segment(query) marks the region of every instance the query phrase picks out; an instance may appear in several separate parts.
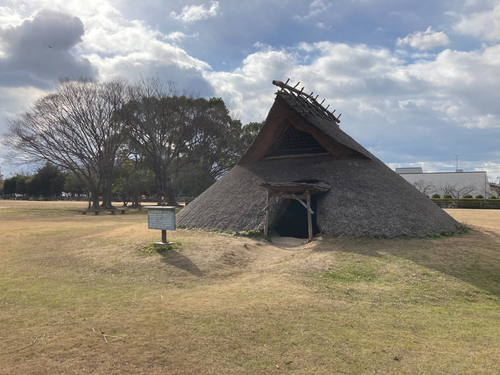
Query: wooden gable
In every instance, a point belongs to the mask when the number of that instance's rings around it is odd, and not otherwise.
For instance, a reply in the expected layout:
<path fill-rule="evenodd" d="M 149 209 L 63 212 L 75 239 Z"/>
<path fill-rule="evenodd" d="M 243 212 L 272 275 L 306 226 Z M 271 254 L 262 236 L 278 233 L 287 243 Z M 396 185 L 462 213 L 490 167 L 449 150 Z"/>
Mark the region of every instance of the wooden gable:
<path fill-rule="evenodd" d="M 306 118 L 290 107 L 286 101 L 278 94 L 276 99 L 269 113 L 264 126 L 252 144 L 237 164 L 248 164 L 258 162 L 259 160 L 278 157 L 297 157 L 327 153 L 340 158 L 366 158 L 366 156 L 355 150 L 335 140 L 317 127 L 311 124 Z M 331 126 L 338 126 L 332 120 Z"/>

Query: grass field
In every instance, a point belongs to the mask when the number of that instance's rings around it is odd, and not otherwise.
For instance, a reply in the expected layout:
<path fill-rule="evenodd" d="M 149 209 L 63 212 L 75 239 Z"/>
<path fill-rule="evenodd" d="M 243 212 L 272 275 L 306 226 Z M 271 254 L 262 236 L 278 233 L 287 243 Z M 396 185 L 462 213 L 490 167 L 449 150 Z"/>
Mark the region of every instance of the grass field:
<path fill-rule="evenodd" d="M 280 373 L 313 374 L 500 374 L 500 211 L 474 210 L 448 210 L 450 214 L 474 229 L 469 234 L 444 238 L 401 240 L 324 238 L 295 249 L 278 248 L 264 241 L 213 233 L 183 230 L 168 233 L 168 239 L 177 242 L 176 248 L 159 252 L 150 244 L 161 239 L 160 231 L 148 230 L 146 212 L 131 212 L 124 215 L 79 216 L 76 211 L 87 206 L 81 202 L 36 202 L 0 201 L 0 374 L 276 374 Z"/>

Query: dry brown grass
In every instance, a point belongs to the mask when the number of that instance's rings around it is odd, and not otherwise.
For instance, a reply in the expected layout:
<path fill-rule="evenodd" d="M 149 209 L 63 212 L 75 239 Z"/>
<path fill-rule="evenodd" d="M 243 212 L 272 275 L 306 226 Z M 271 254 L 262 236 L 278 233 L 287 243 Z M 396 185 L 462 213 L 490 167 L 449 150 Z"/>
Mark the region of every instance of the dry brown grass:
<path fill-rule="evenodd" d="M 410 240 L 324 239 L 294 250 L 282 249 L 263 241 L 212 233 L 181 230 L 167 233 L 180 246 L 159 253 L 149 245 L 160 238 L 160 232 L 148 230 L 145 212 L 124 215 L 82 216 L 75 212 L 85 207 L 85 203 L 0 202 L 0 374 L 139 374 L 243 374 L 287 372 L 301 374 L 496 374 L 500 372 L 500 312 L 500 212 L 465 210 L 448 211 L 476 229 L 470 234 L 448 238 Z"/>

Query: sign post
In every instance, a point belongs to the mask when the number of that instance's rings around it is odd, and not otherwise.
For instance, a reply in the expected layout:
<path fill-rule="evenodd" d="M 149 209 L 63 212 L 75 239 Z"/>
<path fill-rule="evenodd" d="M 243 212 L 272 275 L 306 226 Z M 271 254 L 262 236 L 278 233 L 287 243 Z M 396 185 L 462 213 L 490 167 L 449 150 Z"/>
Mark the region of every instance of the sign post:
<path fill-rule="evenodd" d="M 167 236 L 166 231 L 168 230 L 175 231 L 175 212 L 176 206 L 144 206 L 148 211 L 148 229 L 153 229 L 162 230 L 162 242 L 155 242 L 154 245 L 159 246 L 172 245 L 174 242 L 167 242 Z"/>

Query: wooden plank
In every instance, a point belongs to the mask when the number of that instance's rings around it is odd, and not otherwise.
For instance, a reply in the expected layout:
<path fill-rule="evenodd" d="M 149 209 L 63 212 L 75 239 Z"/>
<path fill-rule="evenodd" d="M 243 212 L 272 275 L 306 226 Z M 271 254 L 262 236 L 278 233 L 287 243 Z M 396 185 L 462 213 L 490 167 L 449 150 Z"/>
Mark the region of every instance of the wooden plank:
<path fill-rule="evenodd" d="M 267 237 L 268 235 L 269 220 L 270 210 L 270 193 L 268 190 L 267 199 L 266 212 L 265 221 L 264 236 Z"/>
<path fill-rule="evenodd" d="M 311 211 L 312 213 L 311 204 L 311 200 L 310 195 L 308 191 L 306 191 L 308 215 L 308 240 L 311 241 L 312 241 L 313 237 L 312 220 L 312 216 Z"/>
<path fill-rule="evenodd" d="M 292 193 L 290 194 L 282 194 L 278 195 L 282 198 L 293 199 L 305 199 L 307 198 L 303 195 L 301 195 Z"/>

